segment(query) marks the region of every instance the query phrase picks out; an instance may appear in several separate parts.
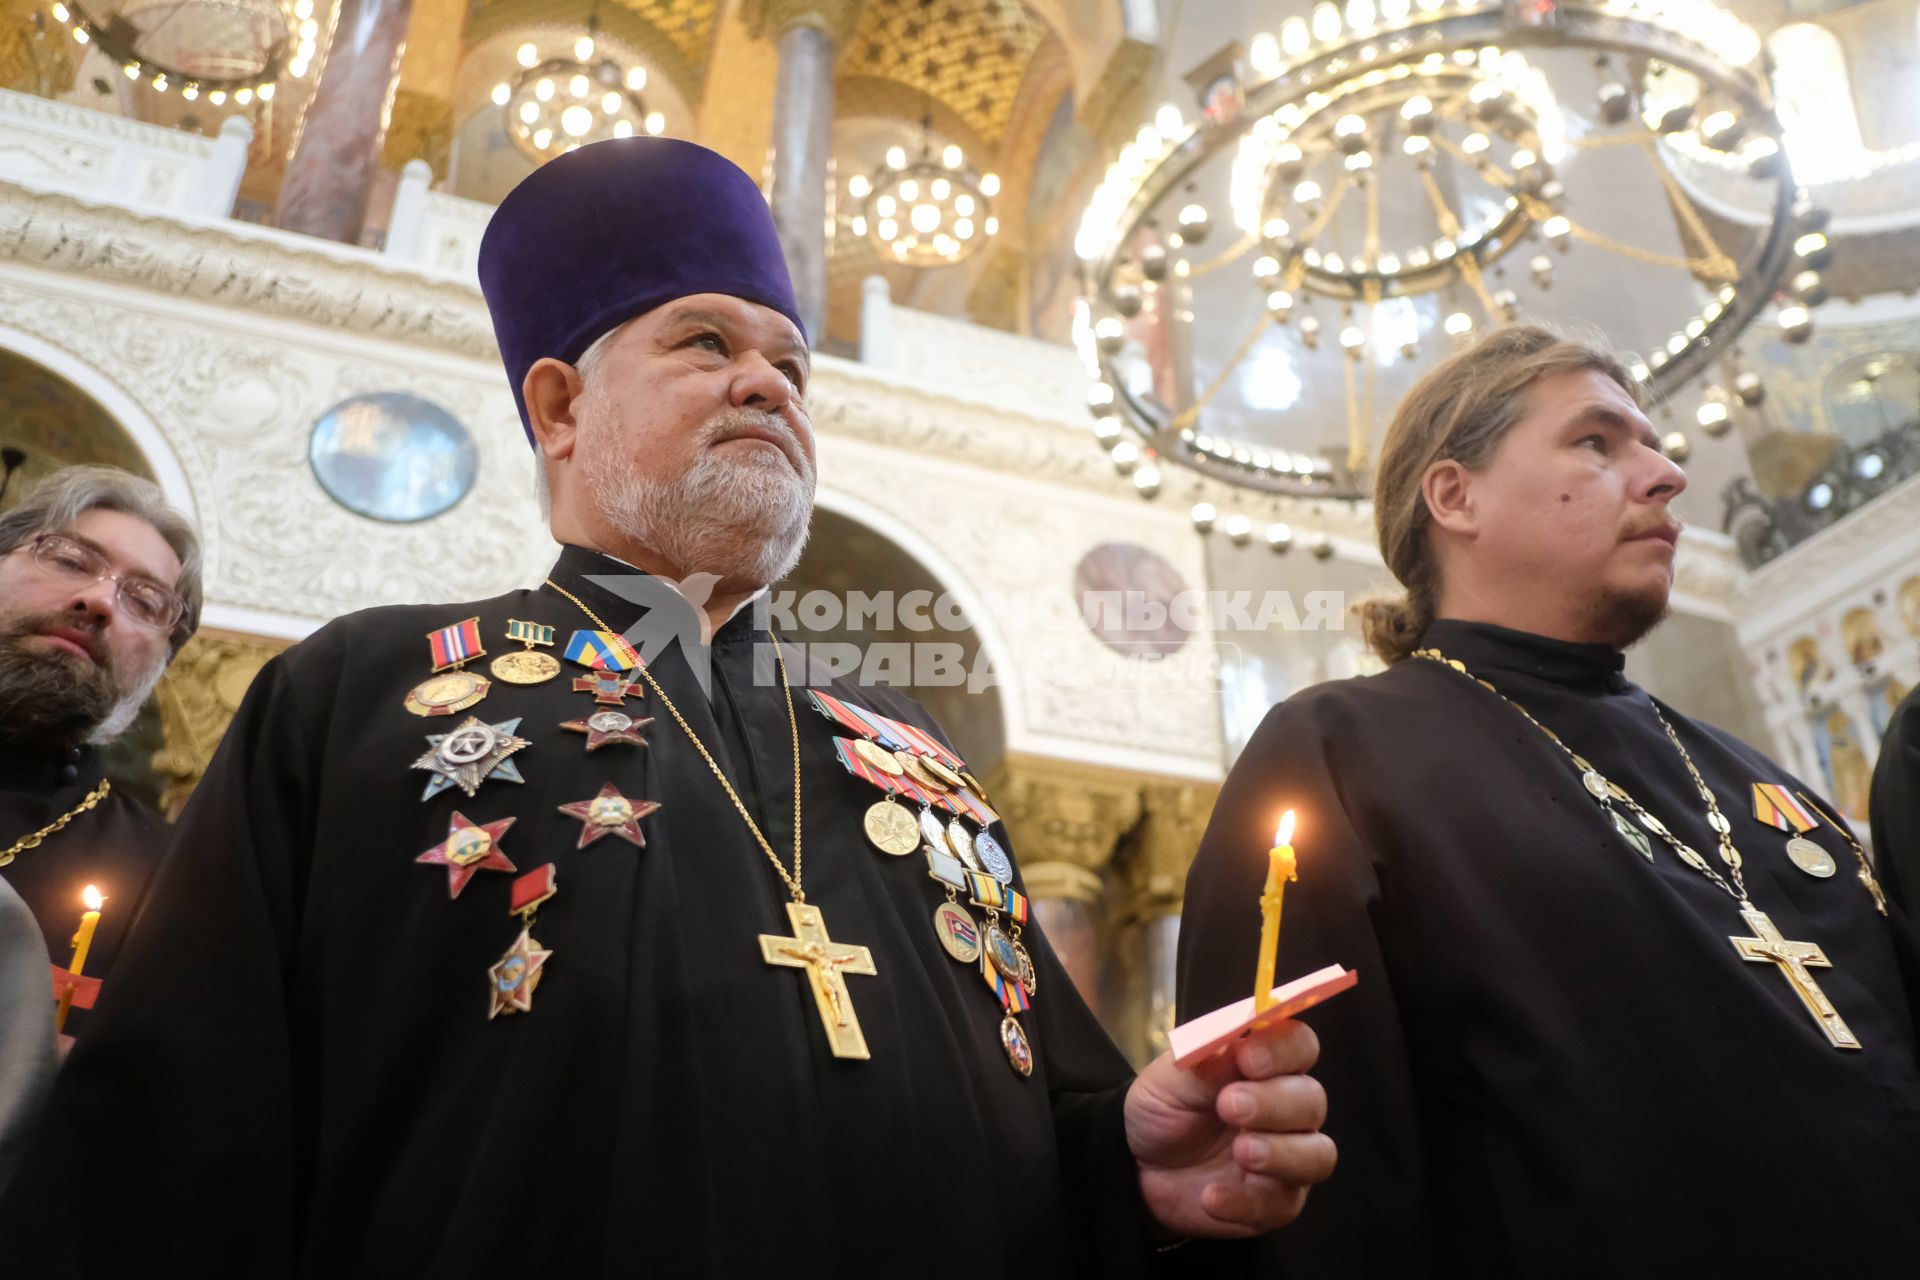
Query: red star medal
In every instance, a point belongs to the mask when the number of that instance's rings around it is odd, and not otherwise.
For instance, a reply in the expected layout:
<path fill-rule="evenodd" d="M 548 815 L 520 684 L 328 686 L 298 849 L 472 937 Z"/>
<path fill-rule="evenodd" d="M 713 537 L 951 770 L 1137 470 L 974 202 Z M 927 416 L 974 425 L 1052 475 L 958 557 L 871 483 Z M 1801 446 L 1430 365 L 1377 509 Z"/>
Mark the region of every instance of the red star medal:
<path fill-rule="evenodd" d="M 628 679 L 617 673 L 597 672 L 584 676 L 576 677 L 571 684 L 575 692 L 592 692 L 597 704 L 620 706 L 628 696 L 643 696 L 632 691 L 636 681 Z"/>
<path fill-rule="evenodd" d="M 418 863 L 447 866 L 449 873 L 449 897 L 457 898 L 466 885 L 479 870 L 514 871 L 516 866 L 499 850 L 498 841 L 517 819 L 511 817 L 482 825 L 473 823 L 456 810 L 452 815 L 448 838 L 415 858 Z"/>
<path fill-rule="evenodd" d="M 563 722 L 560 727 L 567 730 L 585 733 L 587 737 L 586 748 L 590 752 L 610 743 L 630 743 L 645 746 L 646 742 L 638 730 L 651 722 L 651 718 L 633 716 L 623 711 L 607 709 L 597 711 L 588 718 Z"/>
<path fill-rule="evenodd" d="M 645 848 L 645 840 L 637 822 L 662 807 L 658 802 L 629 800 L 620 793 L 612 783 L 608 781 L 593 799 L 558 806 L 560 812 L 582 820 L 583 826 L 576 848 L 583 848 L 606 836 L 617 836 L 640 848 Z"/>
<path fill-rule="evenodd" d="M 524 928 L 499 961 L 489 969 L 490 1001 L 489 1020 L 501 1014 L 531 1012 L 533 995 L 541 977 L 544 965 L 552 953 L 531 937 L 530 928 Z"/>

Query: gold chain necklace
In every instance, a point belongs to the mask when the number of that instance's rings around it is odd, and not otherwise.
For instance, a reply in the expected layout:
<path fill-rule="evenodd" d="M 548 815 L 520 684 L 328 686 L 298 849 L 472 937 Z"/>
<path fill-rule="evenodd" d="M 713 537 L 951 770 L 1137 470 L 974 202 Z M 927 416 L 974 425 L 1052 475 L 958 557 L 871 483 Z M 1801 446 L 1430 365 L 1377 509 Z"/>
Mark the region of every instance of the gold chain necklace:
<path fill-rule="evenodd" d="M 0 868 L 11 864 L 20 853 L 38 847 L 49 837 L 64 829 L 74 818 L 95 808 L 110 791 L 110 780 L 104 779 L 77 804 L 52 822 L 19 840 L 0 852 Z"/>
<path fill-rule="evenodd" d="M 1742 859 L 1731 838 L 1731 824 L 1719 808 L 1718 801 L 1656 703 L 1651 708 L 1686 767 L 1708 809 L 1708 824 L 1718 835 L 1720 859 L 1732 877 L 1732 884 L 1618 784 L 1608 779 L 1516 701 L 1438 649 L 1417 649 L 1412 656 L 1449 668 L 1500 698 L 1554 743 L 1580 771 L 1584 788 L 1611 814 L 1613 801 L 1625 805 L 1649 831 L 1662 838 L 1684 863 L 1707 878 L 1733 897 L 1755 937 L 1730 937 L 1737 953 L 1747 962 L 1775 964 L 1835 1048 L 1860 1050 L 1861 1044 L 1808 971 L 1809 967 L 1833 967 L 1818 945 L 1786 939 L 1769 917 L 1752 904 L 1744 880 Z M 1616 825 L 1626 835 L 1624 823 L 1615 813 Z"/>
<path fill-rule="evenodd" d="M 864 1059 L 871 1057 L 845 985 L 845 974 L 873 976 L 877 971 L 868 948 L 835 942 L 829 937 L 819 908 L 807 903 L 802 884 L 802 856 L 800 740 L 784 655 L 777 634 L 772 634 L 791 736 L 793 772 L 793 871 L 789 873 L 711 753 L 643 662 L 636 669 L 705 762 L 793 898 L 786 908 L 793 935 L 759 934 L 764 961 L 769 965 L 805 969 L 832 1053 L 837 1057 Z M 548 577 L 544 582 L 576 605 L 602 632 L 613 630 L 577 596 Z"/>

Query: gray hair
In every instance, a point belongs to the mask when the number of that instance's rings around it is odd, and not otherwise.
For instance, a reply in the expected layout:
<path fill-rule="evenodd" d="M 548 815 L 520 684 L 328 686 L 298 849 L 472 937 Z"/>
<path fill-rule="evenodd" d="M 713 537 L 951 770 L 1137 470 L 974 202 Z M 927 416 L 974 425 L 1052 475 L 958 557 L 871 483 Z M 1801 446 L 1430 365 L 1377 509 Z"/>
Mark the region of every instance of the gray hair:
<path fill-rule="evenodd" d="M 615 337 L 629 322 L 624 322 L 601 334 L 572 364 L 585 387 L 594 381 L 607 349 Z M 551 519 L 551 494 L 547 476 L 545 459 L 541 456 L 536 444 L 534 462 L 534 480 L 536 501 L 543 521 Z"/>
<path fill-rule="evenodd" d="M 92 510 L 117 511 L 146 521 L 163 537 L 182 566 L 174 589 L 186 606 L 168 639 L 174 655 L 198 629 L 203 604 L 201 543 L 191 523 L 168 503 L 159 485 L 115 467 L 100 465 L 74 465 L 52 473 L 10 511 L 0 515 L 0 555 L 4 555 L 43 534 L 68 532 L 85 512 Z"/>

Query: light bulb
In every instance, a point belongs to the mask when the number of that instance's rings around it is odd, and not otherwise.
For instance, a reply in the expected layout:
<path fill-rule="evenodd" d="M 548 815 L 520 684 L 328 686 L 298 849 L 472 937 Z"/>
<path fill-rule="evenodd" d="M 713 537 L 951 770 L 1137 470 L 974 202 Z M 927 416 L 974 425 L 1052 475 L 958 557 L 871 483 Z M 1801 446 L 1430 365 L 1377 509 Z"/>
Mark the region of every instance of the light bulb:
<path fill-rule="evenodd" d="M 887 167 L 896 171 L 904 169 L 907 163 L 906 153 L 903 147 L 895 145 L 889 147 L 885 154 L 885 162 Z"/>
<path fill-rule="evenodd" d="M 659 135 L 665 128 L 665 118 L 662 112 L 654 111 L 647 114 L 644 122 L 646 131 L 651 135 Z"/>
<path fill-rule="evenodd" d="M 982 194 L 989 198 L 997 196 L 1001 189 L 1001 180 L 997 174 L 990 172 L 982 175 L 979 186 Z"/>
<path fill-rule="evenodd" d="M 595 43 L 591 36 L 582 36 L 575 41 L 574 52 L 576 60 L 584 62 L 593 57 L 595 50 Z"/>
<path fill-rule="evenodd" d="M 519 118 L 524 124 L 531 126 L 536 122 L 540 114 L 538 104 L 531 100 L 522 104 L 518 112 Z"/>
<path fill-rule="evenodd" d="M 491 92 L 491 99 L 496 105 L 505 106 L 509 101 L 511 94 L 511 88 L 504 81 L 495 85 Z"/>
<path fill-rule="evenodd" d="M 561 128 L 566 135 L 572 138 L 579 138 L 585 136 L 593 126 L 593 116 L 589 108 L 576 104 L 568 107 L 561 113 L 560 122 Z"/>
<path fill-rule="evenodd" d="M 635 66 L 628 69 L 625 75 L 625 87 L 634 93 L 643 90 L 647 82 L 647 73 L 644 67 Z"/>
<path fill-rule="evenodd" d="M 941 220 L 941 213 L 938 207 L 929 203 L 920 203 L 913 206 L 909 215 L 909 222 L 915 231 L 923 235 L 930 234 L 939 227 Z"/>
<path fill-rule="evenodd" d="M 516 59 L 520 66 L 529 68 L 535 65 L 539 60 L 538 48 L 532 43 L 528 42 L 520 45 L 516 51 Z"/>
<path fill-rule="evenodd" d="M 619 114 L 623 103 L 623 97 L 616 91 L 609 91 L 603 96 L 601 104 L 603 114 L 610 116 L 615 116 Z"/>

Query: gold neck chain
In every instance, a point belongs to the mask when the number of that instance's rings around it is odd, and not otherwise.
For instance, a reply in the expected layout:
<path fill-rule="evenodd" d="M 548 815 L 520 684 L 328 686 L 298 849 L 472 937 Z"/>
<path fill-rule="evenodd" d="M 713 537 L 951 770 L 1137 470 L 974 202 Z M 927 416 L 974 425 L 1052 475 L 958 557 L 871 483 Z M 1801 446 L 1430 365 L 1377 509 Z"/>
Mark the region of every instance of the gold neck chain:
<path fill-rule="evenodd" d="M 20 853 L 38 847 L 49 837 L 64 829 L 74 818 L 95 808 L 110 792 L 110 780 L 104 779 L 76 805 L 47 825 L 17 841 L 0 852 L 0 868 L 11 864 Z"/>
<path fill-rule="evenodd" d="M 1685 864 L 1700 873 L 1744 906 L 1750 902 L 1742 871 L 1743 859 L 1731 840 L 1731 825 L 1718 806 L 1717 800 L 1657 705 L 1652 710 L 1685 765 L 1708 809 L 1708 823 L 1719 839 L 1719 857 L 1731 876 L 1731 883 L 1698 852 L 1681 839 L 1618 784 L 1607 778 L 1523 707 L 1488 681 L 1474 675 L 1464 664 L 1433 648 L 1416 650 L 1412 656 L 1442 665 L 1469 679 L 1499 697 L 1554 743 L 1581 772 L 1583 786 L 1604 804 L 1610 799 L 1625 805 L 1647 829 L 1665 841 Z"/>
<path fill-rule="evenodd" d="M 777 634 L 772 634 L 791 733 L 793 770 L 793 871 L 789 873 L 719 765 L 692 727 L 644 665 L 638 665 L 639 673 L 703 758 L 764 853 L 789 890 L 796 904 L 806 901 L 802 885 L 802 844 L 800 739 L 784 657 Z M 611 632 L 611 628 L 579 598 L 550 578 L 544 582 L 575 604 L 600 630 Z"/>

